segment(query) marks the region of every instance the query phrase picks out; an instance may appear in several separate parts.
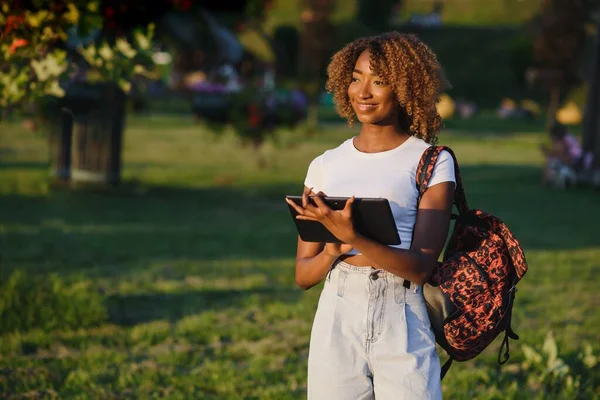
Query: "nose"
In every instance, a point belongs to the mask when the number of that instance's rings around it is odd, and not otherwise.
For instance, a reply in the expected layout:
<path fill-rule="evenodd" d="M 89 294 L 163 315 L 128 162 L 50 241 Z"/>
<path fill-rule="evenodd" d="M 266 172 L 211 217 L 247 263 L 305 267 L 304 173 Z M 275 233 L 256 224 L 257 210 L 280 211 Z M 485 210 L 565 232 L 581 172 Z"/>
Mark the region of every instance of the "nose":
<path fill-rule="evenodd" d="M 358 97 L 361 99 L 367 99 L 371 97 L 372 97 L 372 95 L 370 91 L 370 87 L 369 83 L 365 81 L 360 83 L 360 87 L 358 93 Z"/>

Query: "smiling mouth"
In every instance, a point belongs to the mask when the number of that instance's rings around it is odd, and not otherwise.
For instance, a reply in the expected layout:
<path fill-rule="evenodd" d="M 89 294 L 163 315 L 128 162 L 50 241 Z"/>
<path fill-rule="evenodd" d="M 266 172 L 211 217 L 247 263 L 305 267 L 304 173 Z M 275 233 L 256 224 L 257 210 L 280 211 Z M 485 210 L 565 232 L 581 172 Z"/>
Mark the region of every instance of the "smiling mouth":
<path fill-rule="evenodd" d="M 366 104 L 356 103 L 356 107 L 358 110 L 365 111 L 369 111 L 374 109 L 379 105 L 377 104 Z"/>

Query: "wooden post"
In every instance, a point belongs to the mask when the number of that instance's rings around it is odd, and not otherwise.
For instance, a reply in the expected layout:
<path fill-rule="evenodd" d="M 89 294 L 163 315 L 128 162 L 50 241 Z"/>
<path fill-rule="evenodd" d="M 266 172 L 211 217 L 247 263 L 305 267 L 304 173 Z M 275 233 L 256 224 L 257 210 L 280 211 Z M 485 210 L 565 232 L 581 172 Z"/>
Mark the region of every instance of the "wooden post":
<path fill-rule="evenodd" d="M 80 108 L 75 110 L 72 166 L 71 175 L 72 182 L 85 184 L 116 185 L 120 184 L 122 140 L 125 118 L 125 93 L 114 85 L 84 86 L 72 92 L 70 102 L 80 102 Z"/>
<path fill-rule="evenodd" d="M 51 129 L 49 137 L 50 159 L 50 164 L 51 174 L 57 181 L 65 183 L 69 181 L 71 176 L 71 152 L 73 125 L 74 117 L 72 111 L 67 108 L 61 108 L 59 121 L 54 120 L 50 123 Z"/>

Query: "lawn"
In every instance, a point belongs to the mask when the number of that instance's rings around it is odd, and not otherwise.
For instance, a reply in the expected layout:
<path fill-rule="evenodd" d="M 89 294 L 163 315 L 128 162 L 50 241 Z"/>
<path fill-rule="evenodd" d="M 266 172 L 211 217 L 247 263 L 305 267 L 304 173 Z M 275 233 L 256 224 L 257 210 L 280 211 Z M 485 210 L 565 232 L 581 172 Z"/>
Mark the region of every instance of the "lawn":
<path fill-rule="evenodd" d="M 231 134 L 214 135 L 185 116 L 142 116 L 129 118 L 126 134 L 123 175 L 128 184 L 123 189 L 98 192 L 48 189 L 47 147 L 42 135 L 24 131 L 16 122 L 0 127 L 0 398 L 104 398 L 297 399 L 305 398 L 308 339 L 321 286 L 305 292 L 294 286 L 295 230 L 282 197 L 300 191 L 309 160 L 354 133 L 343 126 L 327 125 L 308 138 L 301 132 L 284 131 L 257 154 L 240 146 Z M 511 361 L 500 369 L 495 362 L 500 339 L 475 360 L 453 366 L 443 384 L 446 399 L 600 398 L 599 305 L 600 241 L 598 237 L 600 193 L 589 190 L 561 191 L 541 186 L 539 143 L 546 139 L 537 125 L 498 125 L 474 122 L 485 129 L 468 129 L 467 123 L 449 123 L 439 142 L 452 146 L 460 160 L 470 205 L 495 213 L 507 223 L 525 248 L 530 270 L 519 286 L 512 325 L 522 340 L 511 343 Z M 259 167 L 258 156 L 268 163 L 268 168 Z"/>

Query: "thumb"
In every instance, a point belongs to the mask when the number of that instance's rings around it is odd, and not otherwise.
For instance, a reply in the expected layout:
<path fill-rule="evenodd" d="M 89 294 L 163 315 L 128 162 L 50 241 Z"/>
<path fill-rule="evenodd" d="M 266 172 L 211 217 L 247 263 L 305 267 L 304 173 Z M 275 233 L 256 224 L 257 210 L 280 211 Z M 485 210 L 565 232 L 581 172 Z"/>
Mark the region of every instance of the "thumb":
<path fill-rule="evenodd" d="M 344 212 L 344 214 L 346 214 L 350 216 L 352 215 L 352 204 L 354 203 L 355 197 L 353 196 L 347 200 L 345 206 L 343 210 Z"/>

